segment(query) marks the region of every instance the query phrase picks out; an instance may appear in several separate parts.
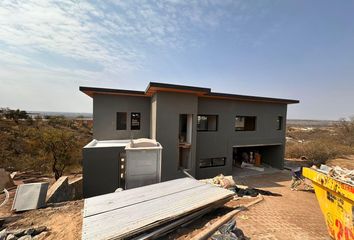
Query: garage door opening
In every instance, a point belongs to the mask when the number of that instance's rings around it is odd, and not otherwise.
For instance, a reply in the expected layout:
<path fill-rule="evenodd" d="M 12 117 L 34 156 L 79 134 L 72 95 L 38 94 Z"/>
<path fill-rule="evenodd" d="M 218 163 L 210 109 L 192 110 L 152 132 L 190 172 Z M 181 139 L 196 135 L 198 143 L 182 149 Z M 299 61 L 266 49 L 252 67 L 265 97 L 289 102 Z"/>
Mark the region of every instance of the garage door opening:
<path fill-rule="evenodd" d="M 251 164 L 257 167 L 266 166 L 270 166 L 276 168 L 282 169 L 284 160 L 283 155 L 283 144 L 273 144 L 271 145 L 239 145 L 233 147 L 233 168 L 241 168 L 242 163 Z"/>

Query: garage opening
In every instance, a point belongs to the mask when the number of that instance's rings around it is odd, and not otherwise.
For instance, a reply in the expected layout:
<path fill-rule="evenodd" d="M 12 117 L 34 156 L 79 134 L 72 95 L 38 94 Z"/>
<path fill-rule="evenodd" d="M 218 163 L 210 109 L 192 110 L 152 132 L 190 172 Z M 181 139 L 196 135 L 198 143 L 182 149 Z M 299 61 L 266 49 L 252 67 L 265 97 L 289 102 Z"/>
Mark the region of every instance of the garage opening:
<path fill-rule="evenodd" d="M 238 145 L 233 147 L 233 167 L 237 168 L 241 168 L 241 166 L 247 166 L 248 164 L 255 167 L 270 166 L 276 168 L 282 169 L 284 160 L 283 155 L 283 145 L 279 143 L 280 144 L 271 144 L 263 145 L 265 144 L 249 145 Z"/>

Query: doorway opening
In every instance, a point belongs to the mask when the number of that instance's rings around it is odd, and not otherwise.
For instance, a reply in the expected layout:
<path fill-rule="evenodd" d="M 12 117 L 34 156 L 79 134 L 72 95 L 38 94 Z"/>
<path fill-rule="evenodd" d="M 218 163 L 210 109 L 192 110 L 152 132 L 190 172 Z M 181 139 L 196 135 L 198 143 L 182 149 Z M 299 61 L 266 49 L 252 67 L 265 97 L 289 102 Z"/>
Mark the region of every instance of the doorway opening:
<path fill-rule="evenodd" d="M 179 137 L 178 141 L 179 155 L 179 161 L 178 168 L 182 168 L 188 170 L 191 168 L 191 157 L 192 137 L 193 115 L 191 114 L 180 114 L 179 119 Z"/>

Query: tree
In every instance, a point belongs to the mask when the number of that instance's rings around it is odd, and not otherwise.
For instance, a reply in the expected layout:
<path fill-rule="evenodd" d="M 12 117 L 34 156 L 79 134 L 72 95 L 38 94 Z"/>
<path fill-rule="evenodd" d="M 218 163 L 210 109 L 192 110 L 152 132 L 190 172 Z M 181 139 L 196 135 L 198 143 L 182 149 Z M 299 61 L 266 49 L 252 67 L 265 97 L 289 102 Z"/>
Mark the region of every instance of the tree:
<path fill-rule="evenodd" d="M 354 117 L 352 117 L 348 120 L 344 119 L 340 119 L 339 123 L 336 125 L 337 129 L 338 137 L 339 137 L 339 141 L 346 145 L 350 147 L 353 147 L 354 145 Z"/>
<path fill-rule="evenodd" d="M 30 118 L 26 111 L 21 110 L 17 109 L 18 110 L 14 110 L 7 108 L 2 108 L 0 111 L 0 115 L 1 117 L 5 117 L 6 119 L 10 119 L 15 121 L 17 124 L 19 119 L 26 119 Z"/>
<path fill-rule="evenodd" d="M 62 176 L 65 169 L 68 165 L 70 165 L 75 157 L 76 151 L 79 146 L 78 145 L 77 140 L 74 133 L 68 130 L 64 129 L 59 129 L 52 127 L 47 127 L 39 131 L 41 144 L 45 152 L 50 156 L 52 161 L 51 166 L 56 180 Z"/>

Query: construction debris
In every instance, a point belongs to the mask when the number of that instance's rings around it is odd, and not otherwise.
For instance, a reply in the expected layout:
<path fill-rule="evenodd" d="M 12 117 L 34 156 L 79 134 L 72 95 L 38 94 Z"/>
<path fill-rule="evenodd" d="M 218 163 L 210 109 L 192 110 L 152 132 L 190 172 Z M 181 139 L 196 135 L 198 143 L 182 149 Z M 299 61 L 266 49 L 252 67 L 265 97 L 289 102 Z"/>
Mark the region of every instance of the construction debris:
<path fill-rule="evenodd" d="M 227 223 L 221 226 L 218 230 L 211 238 L 213 240 L 245 240 L 247 239 L 241 229 L 237 228 L 235 219 L 232 219 Z"/>
<path fill-rule="evenodd" d="M 69 178 L 66 176 L 62 176 L 51 186 L 48 192 L 47 197 L 47 203 L 56 203 L 74 200 L 82 199 L 83 195 L 82 182 L 82 177 L 78 178 L 71 182 L 69 182 Z"/>
<path fill-rule="evenodd" d="M 200 232 L 191 239 L 194 240 L 205 240 L 209 238 L 211 236 L 223 225 L 235 217 L 235 215 L 243 210 L 247 209 L 252 206 L 262 201 L 264 199 L 263 198 L 260 194 L 255 200 L 247 204 L 242 208 L 238 208 L 226 214 L 207 228 Z"/>
<path fill-rule="evenodd" d="M 232 176 L 225 176 L 221 174 L 211 179 L 207 179 L 199 180 L 202 182 L 214 185 L 220 187 L 228 189 L 235 192 L 236 193 L 238 197 L 242 197 L 246 196 L 255 197 L 260 194 L 262 195 L 273 196 L 281 196 L 281 194 L 273 193 L 272 192 L 259 189 L 255 188 L 250 188 L 247 186 L 240 185 L 236 185 L 235 181 L 234 181 Z"/>
<path fill-rule="evenodd" d="M 242 197 L 246 196 L 255 197 L 260 194 L 262 195 L 271 196 L 282 196 L 281 194 L 275 193 L 268 191 L 255 188 L 250 188 L 248 187 L 244 188 L 240 188 L 236 186 L 236 187 L 232 189 L 234 190 L 238 197 Z"/>
<path fill-rule="evenodd" d="M 235 181 L 234 181 L 232 176 L 225 176 L 222 174 L 219 175 L 215 177 L 210 179 L 204 179 L 199 181 L 203 182 L 217 186 L 228 189 L 231 188 L 235 187 L 236 185 Z"/>
<path fill-rule="evenodd" d="M 354 185 L 354 170 L 350 170 L 345 168 L 342 168 L 338 166 L 333 167 L 333 168 L 326 165 L 321 165 L 319 171 L 320 171 L 339 181 L 344 182 L 349 184 Z"/>
<path fill-rule="evenodd" d="M 71 199 L 69 200 L 78 200 L 83 198 L 83 178 L 82 176 L 76 179 L 71 182 L 69 182 L 69 186 L 71 190 Z"/>
<path fill-rule="evenodd" d="M 68 181 L 68 177 L 66 176 L 62 176 L 50 187 L 47 194 L 46 201 L 48 203 L 55 203 L 67 201 L 71 198 L 71 190 L 69 187 Z"/>
<path fill-rule="evenodd" d="M 234 192 L 189 178 L 184 178 L 150 185 L 146 186 L 85 199 L 82 239 L 119 239 L 131 237 L 137 237 L 137 239 L 150 239 L 145 236 L 150 233 L 154 237 L 159 237 L 187 222 L 193 221 L 207 212 L 224 205 L 225 203 L 233 198 Z"/>
<path fill-rule="evenodd" d="M 43 226 L 38 227 L 25 229 L 9 230 L 5 229 L 0 232 L 0 240 L 17 240 L 24 239 L 22 240 L 31 239 L 37 239 L 35 238 L 43 233 L 48 231 L 47 227 Z"/>
<path fill-rule="evenodd" d="M 46 195 L 47 193 L 49 183 L 31 183 L 29 184 L 23 184 L 18 186 L 16 190 L 16 192 L 13 203 L 12 208 L 13 211 L 23 211 L 35 209 L 40 208 L 45 206 Z"/>

